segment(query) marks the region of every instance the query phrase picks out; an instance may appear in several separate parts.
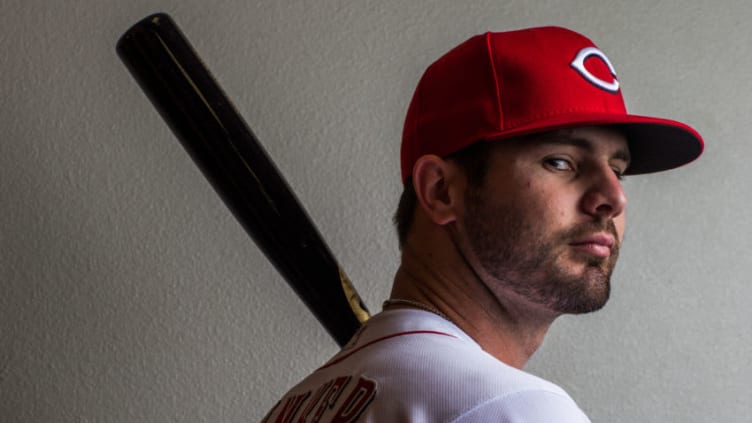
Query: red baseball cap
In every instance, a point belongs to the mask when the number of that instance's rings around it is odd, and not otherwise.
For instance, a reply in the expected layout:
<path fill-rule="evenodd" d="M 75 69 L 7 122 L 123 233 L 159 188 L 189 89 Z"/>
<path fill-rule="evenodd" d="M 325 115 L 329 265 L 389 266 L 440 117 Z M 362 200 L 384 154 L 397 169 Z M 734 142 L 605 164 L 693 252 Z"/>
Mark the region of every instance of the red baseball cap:
<path fill-rule="evenodd" d="M 671 169 L 693 161 L 702 153 L 705 144 L 697 131 L 682 123 L 665 119 L 627 114 L 618 80 L 609 59 L 586 37 L 570 30 L 558 27 L 540 27 L 506 32 L 491 32 L 473 37 L 451 50 L 428 68 L 420 80 L 408 109 L 403 133 L 401 161 L 403 183 L 411 174 L 414 164 L 421 155 L 432 154 L 445 157 L 478 141 L 492 141 L 570 127 L 601 125 L 615 126 L 627 136 L 632 160 L 626 174 L 641 174 Z"/>

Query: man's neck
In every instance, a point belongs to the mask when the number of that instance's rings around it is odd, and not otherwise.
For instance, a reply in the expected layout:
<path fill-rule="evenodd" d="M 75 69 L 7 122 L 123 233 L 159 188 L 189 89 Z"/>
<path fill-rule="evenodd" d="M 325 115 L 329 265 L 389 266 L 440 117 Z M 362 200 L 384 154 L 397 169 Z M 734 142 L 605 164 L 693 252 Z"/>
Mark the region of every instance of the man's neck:
<path fill-rule="evenodd" d="M 444 315 L 480 345 L 485 351 L 501 361 L 516 368 L 522 368 L 540 346 L 548 329 L 556 316 L 540 307 L 526 303 L 517 294 L 507 293 L 501 298 L 480 281 L 478 276 L 460 263 L 453 263 L 450 258 L 430 254 L 417 255 L 408 248 L 403 251 L 402 263 L 396 274 L 391 297 L 414 301 L 435 309 Z M 410 307 L 404 304 L 400 307 Z"/>

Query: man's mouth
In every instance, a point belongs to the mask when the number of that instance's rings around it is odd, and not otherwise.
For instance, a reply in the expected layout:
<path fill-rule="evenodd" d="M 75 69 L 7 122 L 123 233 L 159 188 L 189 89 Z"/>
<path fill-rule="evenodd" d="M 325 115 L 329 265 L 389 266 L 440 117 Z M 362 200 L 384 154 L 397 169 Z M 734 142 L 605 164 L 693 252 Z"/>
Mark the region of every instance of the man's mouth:
<path fill-rule="evenodd" d="M 605 258 L 610 256 L 615 243 L 614 237 L 610 234 L 602 232 L 579 237 L 574 241 L 568 244 L 580 252 L 598 257 Z"/>

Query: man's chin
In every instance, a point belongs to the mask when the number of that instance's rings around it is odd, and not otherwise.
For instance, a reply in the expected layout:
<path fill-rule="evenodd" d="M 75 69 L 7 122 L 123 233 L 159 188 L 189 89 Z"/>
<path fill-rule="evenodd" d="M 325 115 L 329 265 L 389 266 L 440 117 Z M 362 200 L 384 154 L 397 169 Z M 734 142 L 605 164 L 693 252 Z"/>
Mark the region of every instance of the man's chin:
<path fill-rule="evenodd" d="M 597 299 L 590 299 L 589 301 L 581 302 L 574 307 L 567 311 L 562 312 L 566 314 L 578 315 L 591 313 L 596 312 L 604 308 L 608 301 L 608 298 L 603 299 L 599 298 Z"/>
<path fill-rule="evenodd" d="M 610 297 L 610 283 L 611 267 L 604 263 L 598 265 L 586 264 L 578 266 L 559 280 L 561 285 L 558 291 L 558 296 L 552 305 L 555 310 L 563 314 L 584 314 L 594 312 L 604 308 Z"/>
<path fill-rule="evenodd" d="M 556 308 L 556 311 L 563 314 L 568 314 L 577 315 L 591 313 L 601 310 L 607 303 L 610 296 L 608 292 L 602 293 L 595 293 L 591 292 L 586 294 L 561 300 Z"/>

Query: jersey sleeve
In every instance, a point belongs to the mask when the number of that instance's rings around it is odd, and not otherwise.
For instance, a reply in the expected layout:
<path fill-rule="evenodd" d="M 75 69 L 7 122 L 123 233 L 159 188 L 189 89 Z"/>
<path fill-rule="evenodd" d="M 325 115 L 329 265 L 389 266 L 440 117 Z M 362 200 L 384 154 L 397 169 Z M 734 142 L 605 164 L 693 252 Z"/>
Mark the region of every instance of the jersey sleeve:
<path fill-rule="evenodd" d="M 485 422 L 508 423 L 590 423 L 589 419 L 570 397 L 559 393 L 542 390 L 527 390 L 496 398 L 483 403 L 463 414 L 453 421 L 453 423 L 478 423 Z"/>

